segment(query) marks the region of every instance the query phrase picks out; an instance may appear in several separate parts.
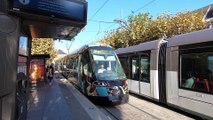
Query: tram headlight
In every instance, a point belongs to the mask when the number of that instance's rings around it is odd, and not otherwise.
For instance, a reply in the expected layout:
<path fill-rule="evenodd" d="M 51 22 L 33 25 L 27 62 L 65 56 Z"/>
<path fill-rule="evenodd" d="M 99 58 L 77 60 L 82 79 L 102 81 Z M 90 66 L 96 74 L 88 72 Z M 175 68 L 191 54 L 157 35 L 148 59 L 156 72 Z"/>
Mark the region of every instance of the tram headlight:
<path fill-rule="evenodd" d="M 106 82 L 102 81 L 95 81 L 93 84 L 97 86 L 107 86 L 108 84 Z"/>
<path fill-rule="evenodd" d="M 128 86 L 128 84 L 127 80 L 123 80 L 123 86 L 126 87 Z"/>

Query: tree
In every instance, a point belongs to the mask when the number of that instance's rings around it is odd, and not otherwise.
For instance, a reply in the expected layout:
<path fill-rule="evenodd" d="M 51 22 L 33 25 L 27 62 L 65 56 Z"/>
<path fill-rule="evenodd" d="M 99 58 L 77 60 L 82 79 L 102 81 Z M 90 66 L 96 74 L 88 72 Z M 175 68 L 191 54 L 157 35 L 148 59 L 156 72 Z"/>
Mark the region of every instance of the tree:
<path fill-rule="evenodd" d="M 126 43 L 127 45 L 126 41 L 127 39 L 125 38 L 129 38 L 127 36 L 127 31 L 126 31 L 123 29 L 116 29 L 118 30 L 114 30 L 107 33 L 106 34 L 104 38 L 105 39 L 101 39 L 100 42 L 106 44 L 110 45 L 114 48 L 121 47 L 126 47 Z"/>
<path fill-rule="evenodd" d="M 132 15 L 130 16 L 128 21 L 129 23 L 129 28 L 131 31 L 130 35 L 131 41 L 130 39 L 131 43 L 130 41 L 131 44 L 129 45 L 133 45 L 146 41 L 149 36 L 147 35 L 149 34 L 147 34 L 150 27 L 151 23 L 153 20 L 152 15 L 151 17 L 149 13 L 140 13 L 137 15 Z"/>
<path fill-rule="evenodd" d="M 156 20 L 154 20 L 152 16 L 149 15 L 149 13 L 140 13 L 137 15 L 133 15 L 129 16 L 127 26 L 126 25 L 124 30 L 119 28 L 106 33 L 105 37 L 100 41 L 110 45 L 116 49 L 122 47 L 127 47 L 129 46 L 138 44 L 142 42 L 159 39 L 159 38 L 163 38 L 165 36 L 168 38 L 172 37 L 172 36 L 186 33 L 199 30 L 204 29 L 207 27 L 205 22 L 201 22 L 205 12 L 203 11 L 198 11 L 194 12 L 180 12 L 174 15 L 165 13 L 161 15 L 158 16 Z"/>
<path fill-rule="evenodd" d="M 31 53 L 32 55 L 37 54 L 48 54 L 50 55 L 50 59 L 47 60 L 48 64 L 49 62 L 50 64 L 57 55 L 57 51 L 55 50 L 54 49 L 54 40 L 50 38 L 36 38 L 32 40 L 32 46 Z"/>

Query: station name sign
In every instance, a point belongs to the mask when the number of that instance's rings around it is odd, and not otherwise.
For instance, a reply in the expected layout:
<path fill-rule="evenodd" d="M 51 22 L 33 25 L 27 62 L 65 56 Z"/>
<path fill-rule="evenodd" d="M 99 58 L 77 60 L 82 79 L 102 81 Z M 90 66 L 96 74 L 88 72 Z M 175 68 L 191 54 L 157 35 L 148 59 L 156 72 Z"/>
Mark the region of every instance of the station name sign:
<path fill-rule="evenodd" d="M 13 0 L 12 6 L 12 10 L 17 12 L 22 12 L 34 14 L 42 15 L 54 18 L 57 18 L 66 19 L 78 22 L 86 22 L 87 16 L 87 2 L 80 1 L 76 0 Z"/>

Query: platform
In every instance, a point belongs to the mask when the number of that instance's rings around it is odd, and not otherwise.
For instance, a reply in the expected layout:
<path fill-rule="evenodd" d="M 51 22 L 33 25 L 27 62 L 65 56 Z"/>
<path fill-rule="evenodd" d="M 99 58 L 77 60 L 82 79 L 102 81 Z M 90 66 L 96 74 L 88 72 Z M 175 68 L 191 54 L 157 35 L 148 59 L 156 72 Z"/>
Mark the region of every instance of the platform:
<path fill-rule="evenodd" d="M 32 90 L 29 100 L 28 105 L 28 111 L 27 120 L 109 120 L 109 118 L 104 114 L 91 102 L 84 96 L 70 83 L 65 79 L 58 73 L 55 73 L 55 76 L 53 80 L 53 84 L 54 85 L 50 86 L 49 85 L 44 83 L 40 84 Z"/>

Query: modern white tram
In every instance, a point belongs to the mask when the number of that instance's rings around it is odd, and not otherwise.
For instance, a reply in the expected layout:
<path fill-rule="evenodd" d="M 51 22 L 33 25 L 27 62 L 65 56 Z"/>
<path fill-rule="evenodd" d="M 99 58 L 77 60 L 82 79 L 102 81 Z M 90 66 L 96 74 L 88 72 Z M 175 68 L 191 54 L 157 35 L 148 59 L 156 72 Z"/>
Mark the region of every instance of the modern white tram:
<path fill-rule="evenodd" d="M 207 119 L 213 119 L 213 52 L 213 29 L 207 29 L 203 30 L 194 32 L 181 35 L 175 36 L 167 40 L 162 39 L 144 43 L 126 48 L 120 48 L 116 50 L 118 56 L 128 78 L 128 85 L 130 92 L 143 96 L 168 105 L 185 111 Z"/>

